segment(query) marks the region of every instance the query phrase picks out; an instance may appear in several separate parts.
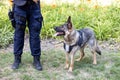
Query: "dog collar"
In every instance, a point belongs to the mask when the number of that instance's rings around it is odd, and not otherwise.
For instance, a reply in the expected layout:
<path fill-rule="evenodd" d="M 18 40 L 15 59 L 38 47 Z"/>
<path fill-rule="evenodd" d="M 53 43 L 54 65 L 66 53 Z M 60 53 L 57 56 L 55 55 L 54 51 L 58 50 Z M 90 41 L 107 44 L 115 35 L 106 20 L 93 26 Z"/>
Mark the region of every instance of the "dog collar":
<path fill-rule="evenodd" d="M 77 45 L 78 44 L 71 45 L 71 46 L 64 43 L 64 48 L 67 53 L 70 53 L 75 45 L 76 47 Z"/>
<path fill-rule="evenodd" d="M 82 45 L 83 40 L 82 31 L 80 30 L 78 31 L 80 35 L 78 41 L 73 45 L 69 45 L 65 43 L 64 44 L 64 48 L 67 53 L 70 53 L 72 50 L 74 46 L 78 46 L 81 47 Z"/>

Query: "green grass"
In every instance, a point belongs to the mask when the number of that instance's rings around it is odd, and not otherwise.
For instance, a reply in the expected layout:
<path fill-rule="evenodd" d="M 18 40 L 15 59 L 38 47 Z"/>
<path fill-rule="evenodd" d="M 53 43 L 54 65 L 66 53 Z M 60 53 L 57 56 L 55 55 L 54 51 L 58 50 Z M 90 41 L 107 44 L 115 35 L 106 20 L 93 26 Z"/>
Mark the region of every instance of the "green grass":
<path fill-rule="evenodd" d="M 54 50 L 53 49 L 48 51 L 43 51 L 41 56 L 41 60 L 43 67 L 43 71 L 40 72 L 34 69 L 32 65 L 32 61 L 33 61 L 32 57 L 29 52 L 24 53 L 22 57 L 22 63 L 19 68 L 20 69 L 14 70 L 11 69 L 11 65 L 13 62 L 13 54 L 11 53 L 1 53 L 0 56 L 0 79 L 15 80 L 50 80 L 117 80 L 120 78 L 119 73 L 120 75 L 120 53 L 109 52 L 107 53 L 103 51 L 103 53 L 101 56 L 97 55 L 98 64 L 97 65 L 93 65 L 92 62 L 92 54 L 86 50 L 86 54 L 84 59 L 80 62 L 75 62 L 74 69 L 72 73 L 68 73 L 67 70 L 65 70 L 63 69 L 65 60 L 65 56 L 63 51 L 58 49 Z M 75 56 L 75 58 L 79 57 L 79 53 L 78 52 Z"/>
<path fill-rule="evenodd" d="M 65 60 L 64 52 L 59 50 L 52 50 L 54 49 L 46 51 L 42 51 L 41 60 L 43 67 L 44 70 L 40 72 L 34 69 L 32 65 L 32 57 L 29 52 L 25 52 L 23 55 L 22 60 L 22 64 L 21 64 L 19 69 L 17 70 L 13 70 L 12 71 L 11 66 L 13 62 L 13 54 L 11 53 L 0 53 L 0 80 L 117 80 L 120 78 L 119 73 L 120 75 L 120 52 L 115 53 L 113 52 L 107 51 L 103 52 L 102 56 L 97 55 L 98 64 L 93 66 L 92 61 L 92 56 L 87 50 L 86 53 L 87 53 L 84 59 L 80 62 L 75 62 L 75 66 L 73 73 L 69 73 L 65 70 L 63 69 Z M 106 7 L 102 7 L 98 6 L 97 8 L 91 7 L 87 4 L 82 3 L 81 5 L 77 6 L 78 7 L 69 4 L 57 5 L 54 6 L 44 5 L 41 9 L 44 19 L 44 25 L 42 29 L 41 36 L 42 40 L 44 38 L 53 38 L 54 31 L 53 27 L 57 26 L 64 23 L 68 17 L 69 16 L 73 17 L 72 18 L 73 24 L 76 29 L 80 29 L 85 27 L 87 26 L 91 27 L 95 31 L 97 39 L 102 40 L 107 40 L 111 38 L 116 38 L 119 42 L 120 40 L 120 15 L 119 17 L 120 11 L 120 5 L 113 5 Z M 5 47 L 8 45 L 13 42 L 13 33 L 14 31 L 8 18 L 8 9 L 9 9 L 8 5 L 3 4 L 4 1 L 0 1 L 0 49 L 1 47 Z M 79 57 L 78 53 L 75 57 L 75 58 Z"/>

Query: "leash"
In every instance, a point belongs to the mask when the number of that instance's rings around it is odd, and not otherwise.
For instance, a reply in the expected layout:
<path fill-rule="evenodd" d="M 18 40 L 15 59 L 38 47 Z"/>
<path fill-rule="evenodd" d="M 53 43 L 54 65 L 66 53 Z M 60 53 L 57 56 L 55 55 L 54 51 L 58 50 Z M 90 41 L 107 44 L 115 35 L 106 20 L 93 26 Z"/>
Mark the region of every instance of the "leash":
<path fill-rule="evenodd" d="M 50 42 L 52 43 L 50 44 L 57 45 L 65 42 L 63 41 L 59 41 L 61 42 L 54 43 Z"/>
<path fill-rule="evenodd" d="M 63 41 L 59 41 L 61 42 L 54 43 L 50 41 L 49 43 L 54 44 L 52 45 L 57 45 L 65 42 Z"/>

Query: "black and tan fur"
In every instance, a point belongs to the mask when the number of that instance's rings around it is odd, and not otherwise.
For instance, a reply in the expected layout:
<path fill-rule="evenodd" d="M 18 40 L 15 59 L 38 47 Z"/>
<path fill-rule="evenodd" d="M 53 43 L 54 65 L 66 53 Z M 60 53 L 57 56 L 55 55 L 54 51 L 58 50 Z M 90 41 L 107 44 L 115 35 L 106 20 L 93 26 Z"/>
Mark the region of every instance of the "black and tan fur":
<path fill-rule="evenodd" d="M 56 36 L 64 36 L 64 43 L 66 52 L 65 56 L 66 54 L 66 60 L 65 69 L 68 69 L 69 72 L 72 72 L 73 71 L 74 63 L 74 56 L 77 50 L 80 50 L 80 57 L 77 59 L 75 60 L 78 61 L 82 60 L 82 59 L 84 56 L 85 55 L 84 50 L 85 46 L 88 45 L 93 55 L 93 64 L 97 64 L 96 55 L 97 52 L 100 56 L 101 55 L 101 51 L 99 49 L 96 38 L 95 39 L 95 35 L 92 29 L 88 28 L 84 28 L 79 30 L 75 30 L 71 21 L 71 17 L 69 15 L 67 22 L 66 21 L 63 25 L 55 27 L 54 29 L 56 32 Z M 72 47 L 71 51 L 69 51 L 70 46 L 72 46 Z M 69 56 L 70 58 L 70 65 L 69 62 Z M 80 45 L 77 45 L 77 43 L 80 43 Z"/>

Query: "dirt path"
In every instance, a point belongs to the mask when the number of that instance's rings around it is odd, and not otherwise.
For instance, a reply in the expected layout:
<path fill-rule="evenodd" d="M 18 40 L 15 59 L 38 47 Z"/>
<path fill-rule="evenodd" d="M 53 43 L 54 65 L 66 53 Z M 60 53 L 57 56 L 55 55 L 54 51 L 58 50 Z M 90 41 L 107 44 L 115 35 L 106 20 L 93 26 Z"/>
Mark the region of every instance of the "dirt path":
<path fill-rule="evenodd" d="M 42 51 L 50 50 L 51 49 L 55 48 L 59 49 L 63 49 L 63 46 L 62 48 L 63 44 L 62 43 L 58 44 L 56 44 L 60 42 L 60 39 L 59 41 L 54 39 L 47 39 L 45 40 L 41 40 L 41 47 Z M 115 41 L 109 40 L 110 41 L 106 41 L 102 42 L 100 40 L 99 43 L 101 50 L 106 51 L 112 52 L 110 51 L 115 52 L 116 52 L 120 51 L 120 43 L 116 43 Z M 0 48 L 0 53 L 12 53 L 13 51 L 13 44 L 10 44 L 7 48 L 1 49 Z M 30 52 L 29 41 L 29 40 L 28 36 L 25 37 L 24 50 L 22 51 L 26 52 Z"/>
<path fill-rule="evenodd" d="M 42 51 L 44 51 L 52 49 L 56 47 L 56 48 L 60 47 L 58 48 L 63 48 L 61 46 L 63 45 L 61 44 L 55 44 L 59 42 L 61 42 L 53 39 L 47 39 L 45 40 L 41 40 L 41 47 Z M 0 49 L 0 53 L 12 53 L 13 51 L 13 44 L 11 44 L 6 48 Z M 25 37 L 24 50 L 22 51 L 26 52 L 30 52 L 29 41 L 28 35 L 27 37 Z"/>

